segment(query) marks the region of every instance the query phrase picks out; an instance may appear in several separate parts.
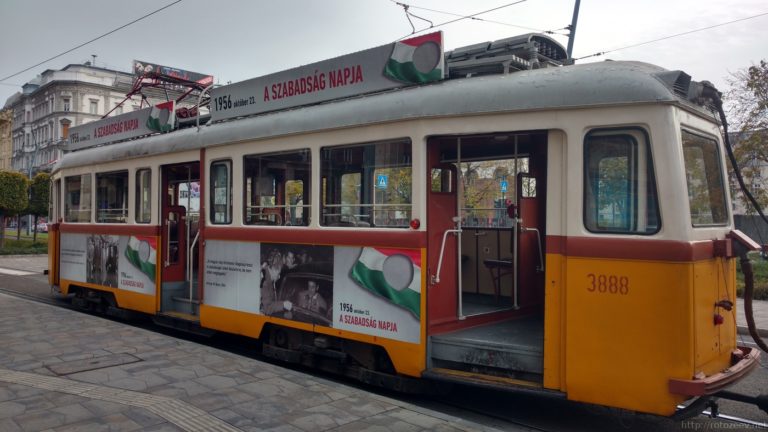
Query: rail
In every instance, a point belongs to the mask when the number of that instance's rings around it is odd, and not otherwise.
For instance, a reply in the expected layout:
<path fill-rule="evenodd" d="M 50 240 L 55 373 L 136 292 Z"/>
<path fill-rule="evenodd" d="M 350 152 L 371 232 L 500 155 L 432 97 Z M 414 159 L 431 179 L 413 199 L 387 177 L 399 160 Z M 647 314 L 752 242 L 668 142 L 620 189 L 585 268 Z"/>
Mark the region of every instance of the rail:
<path fill-rule="evenodd" d="M 539 257 L 539 266 L 537 269 L 538 272 L 544 272 L 544 263 L 542 250 L 542 244 L 540 231 L 536 228 L 521 227 L 521 230 L 525 232 L 535 232 L 537 237 Z"/>
<path fill-rule="evenodd" d="M 443 235 L 439 258 L 436 274 L 432 276 L 433 285 L 440 283 L 440 275 L 443 261 L 445 245 L 446 243 L 447 235 L 451 233 L 457 234 L 458 235 L 463 231 L 459 228 L 455 229 L 449 229 L 445 231 Z"/>
<path fill-rule="evenodd" d="M 198 241 L 200 235 L 200 231 L 198 230 L 192 243 L 187 254 L 187 270 L 189 286 L 189 301 L 191 302 L 193 299 L 193 268 L 192 264 L 193 254 L 194 249 Z"/>

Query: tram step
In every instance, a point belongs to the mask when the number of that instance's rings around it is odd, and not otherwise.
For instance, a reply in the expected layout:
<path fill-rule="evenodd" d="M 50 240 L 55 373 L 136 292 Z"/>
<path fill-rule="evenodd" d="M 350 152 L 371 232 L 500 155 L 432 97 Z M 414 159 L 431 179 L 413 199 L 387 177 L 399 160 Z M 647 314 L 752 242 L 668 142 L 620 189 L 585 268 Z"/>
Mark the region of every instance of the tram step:
<path fill-rule="evenodd" d="M 560 398 L 564 398 L 565 394 L 560 392 L 544 389 L 540 381 L 532 381 L 500 377 L 475 373 L 439 368 L 432 368 L 422 373 L 422 378 L 433 381 L 446 382 L 456 384 L 469 384 L 498 390 L 520 392 L 529 392 L 539 395 L 545 394 Z"/>
<path fill-rule="evenodd" d="M 484 367 L 528 373 L 539 374 L 543 373 L 543 355 L 540 349 L 528 346 L 496 344 L 472 340 L 452 339 L 444 339 L 433 337 L 431 347 L 432 347 L 431 356 L 433 360 L 444 361 L 452 363 Z"/>
<path fill-rule="evenodd" d="M 540 317 L 531 316 L 459 330 L 455 332 L 430 336 L 432 365 L 471 371 L 485 371 L 494 375 L 515 376 L 522 374 L 543 374 L 543 323 Z"/>

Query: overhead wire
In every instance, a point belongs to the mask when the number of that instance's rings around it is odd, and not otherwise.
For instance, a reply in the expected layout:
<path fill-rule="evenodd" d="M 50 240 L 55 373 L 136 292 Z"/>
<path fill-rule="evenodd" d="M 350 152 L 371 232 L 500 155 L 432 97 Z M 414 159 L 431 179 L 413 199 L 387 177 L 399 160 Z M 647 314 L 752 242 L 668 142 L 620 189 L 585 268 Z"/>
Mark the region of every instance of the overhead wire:
<path fill-rule="evenodd" d="M 760 14 L 755 15 L 730 21 L 718 24 L 683 32 L 662 37 L 647 41 L 603 51 L 598 52 L 585 56 L 574 59 L 575 61 L 598 56 L 617 51 L 636 47 L 661 41 L 698 32 L 707 30 L 727 25 L 752 19 L 768 15 L 768 11 Z"/>
<path fill-rule="evenodd" d="M 56 55 L 46 59 L 36 64 L 10 75 L 0 79 L 1 82 L 21 74 L 46 63 L 69 53 L 105 37 L 125 28 L 131 25 L 149 17 L 182 1 L 183 0 L 176 0 L 174 2 L 153 11 L 126 24 L 120 26 L 108 32 Z"/>
<path fill-rule="evenodd" d="M 472 16 L 468 19 L 484 22 L 518 28 L 540 33 L 567 36 L 566 34 L 556 33 L 561 30 L 567 30 L 569 26 L 553 30 L 545 30 L 514 24 L 507 23 L 483 18 Z M 464 15 L 452 12 L 405 4 L 394 0 L 390 1 L 404 7 L 406 6 L 410 9 L 416 9 L 459 17 L 464 17 Z"/>
<path fill-rule="evenodd" d="M 471 19 L 476 16 L 491 12 L 522 3 L 528 0 L 517 0 L 517 1 L 479 12 L 469 15 L 465 16 L 461 16 L 458 18 L 434 25 L 424 29 L 419 30 L 415 30 L 415 27 L 412 26 L 413 32 L 398 39 L 401 39 L 418 33 L 450 24 L 456 22 L 467 19 Z M 393 3 L 406 9 L 411 5 L 409 5 L 392 0 Z"/>

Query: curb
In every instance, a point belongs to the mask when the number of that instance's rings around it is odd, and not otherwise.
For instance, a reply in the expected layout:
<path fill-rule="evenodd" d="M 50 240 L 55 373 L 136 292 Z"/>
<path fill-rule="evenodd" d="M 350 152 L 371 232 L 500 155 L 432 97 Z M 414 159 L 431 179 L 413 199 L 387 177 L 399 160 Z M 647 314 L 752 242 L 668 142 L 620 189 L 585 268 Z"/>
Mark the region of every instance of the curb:
<path fill-rule="evenodd" d="M 745 335 L 749 336 L 750 334 L 748 328 L 745 326 L 737 326 L 737 333 L 741 335 Z M 759 336 L 764 338 L 768 338 L 768 329 L 763 329 L 759 328 L 758 327 L 757 332 Z"/>

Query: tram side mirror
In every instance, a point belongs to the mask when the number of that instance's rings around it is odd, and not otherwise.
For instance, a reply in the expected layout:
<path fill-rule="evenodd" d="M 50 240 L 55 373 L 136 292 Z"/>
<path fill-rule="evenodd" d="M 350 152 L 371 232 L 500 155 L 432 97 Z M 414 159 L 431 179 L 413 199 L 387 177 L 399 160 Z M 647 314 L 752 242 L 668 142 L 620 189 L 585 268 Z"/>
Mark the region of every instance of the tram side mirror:
<path fill-rule="evenodd" d="M 517 213 L 517 206 L 512 202 L 508 200 L 507 205 L 507 213 L 509 218 L 515 218 Z"/>

